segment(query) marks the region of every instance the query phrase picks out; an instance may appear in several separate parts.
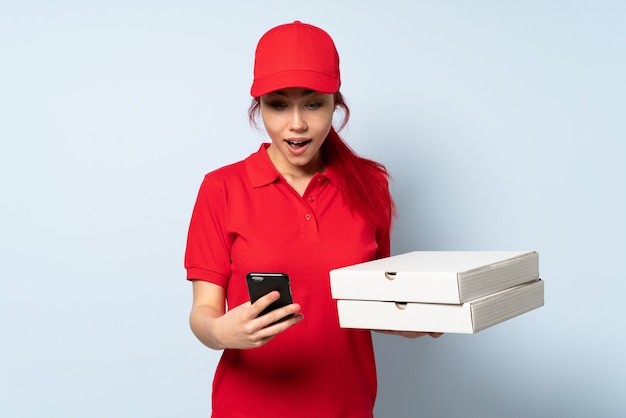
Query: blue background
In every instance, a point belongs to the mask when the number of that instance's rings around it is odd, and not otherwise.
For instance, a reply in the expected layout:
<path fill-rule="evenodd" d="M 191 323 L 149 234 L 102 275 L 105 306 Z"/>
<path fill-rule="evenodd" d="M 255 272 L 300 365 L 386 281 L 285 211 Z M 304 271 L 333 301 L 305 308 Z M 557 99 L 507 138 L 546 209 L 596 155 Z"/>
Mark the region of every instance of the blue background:
<path fill-rule="evenodd" d="M 0 7 L 0 415 L 4 417 L 208 417 L 212 376 L 219 353 L 204 348 L 191 334 L 187 322 L 192 294 L 182 264 L 188 220 L 200 181 L 206 172 L 249 155 L 266 137 L 248 125 L 247 114 L 255 42 L 270 27 L 297 19 L 324 27 L 334 38 L 342 58 L 343 90 L 353 114 L 344 136 L 363 155 L 386 164 L 394 178 L 392 188 L 399 210 L 391 247 L 394 254 L 415 250 L 538 250 L 545 287 L 545 307 L 474 335 L 446 335 L 437 340 L 374 335 L 379 373 L 378 417 L 613 417 L 626 416 L 624 311 L 625 195 L 626 6 L 621 1 L 318 1 L 314 2 L 104 1 L 1 1 Z"/>

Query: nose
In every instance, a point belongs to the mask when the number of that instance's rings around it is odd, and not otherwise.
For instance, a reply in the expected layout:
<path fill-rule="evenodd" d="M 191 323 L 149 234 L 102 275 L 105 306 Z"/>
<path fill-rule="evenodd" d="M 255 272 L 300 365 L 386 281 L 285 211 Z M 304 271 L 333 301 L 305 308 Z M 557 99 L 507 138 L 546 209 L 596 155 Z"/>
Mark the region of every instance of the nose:
<path fill-rule="evenodd" d="M 291 117 L 289 128 L 291 131 L 298 132 L 306 131 L 308 128 L 305 118 L 301 109 L 295 107 L 292 112 Z"/>

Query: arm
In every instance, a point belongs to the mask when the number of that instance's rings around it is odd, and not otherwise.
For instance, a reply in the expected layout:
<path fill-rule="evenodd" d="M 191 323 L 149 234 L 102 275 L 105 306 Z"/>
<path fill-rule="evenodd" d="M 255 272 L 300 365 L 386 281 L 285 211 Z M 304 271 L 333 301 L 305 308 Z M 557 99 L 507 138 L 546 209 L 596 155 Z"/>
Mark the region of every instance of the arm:
<path fill-rule="evenodd" d="M 252 305 L 248 302 L 236 307 L 232 306 L 226 307 L 226 287 L 230 273 L 230 257 L 233 235 L 225 226 L 228 222 L 228 201 L 225 191 L 224 180 L 214 175 L 207 175 L 201 185 L 193 212 L 189 228 L 185 258 L 186 277 L 193 282 L 193 303 L 190 315 L 190 327 L 198 339 L 206 346 L 215 349 L 259 347 L 278 334 L 303 319 L 301 314 L 275 325 L 267 326 L 276 320 L 289 314 L 299 314 L 300 305 L 290 305 L 258 318 L 258 314 L 278 296 L 278 292 L 267 295 Z"/>
<path fill-rule="evenodd" d="M 247 302 L 226 312 L 225 291 L 223 287 L 209 282 L 198 280 L 193 280 L 193 303 L 190 318 L 190 326 L 194 334 L 203 344 L 213 349 L 237 348 L 242 349 L 258 347 L 264 345 L 276 335 L 284 331 L 302 320 L 303 316 L 300 312 L 300 306 L 296 303 L 275 310 L 261 317 L 257 317 L 259 313 L 279 297 L 279 292 L 272 292 L 262 297 L 254 304 Z M 292 318 L 270 326 L 273 322 L 290 314 L 295 314 Z"/>

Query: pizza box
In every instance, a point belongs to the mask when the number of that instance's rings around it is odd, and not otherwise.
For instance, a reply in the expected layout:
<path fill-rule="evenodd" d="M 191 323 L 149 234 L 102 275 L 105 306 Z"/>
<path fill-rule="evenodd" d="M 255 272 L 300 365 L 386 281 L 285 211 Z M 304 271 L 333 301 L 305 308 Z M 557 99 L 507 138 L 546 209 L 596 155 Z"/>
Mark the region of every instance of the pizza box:
<path fill-rule="evenodd" d="M 539 279 L 528 283 L 523 284 L 458 305 L 448 304 L 388 302 L 380 301 L 348 300 L 338 300 L 337 305 L 339 317 L 340 327 L 345 328 L 355 328 L 377 330 L 411 331 L 472 334 L 536 309 L 544 305 L 544 281 Z"/>
<path fill-rule="evenodd" d="M 331 294 L 334 299 L 453 304 L 460 304 L 522 284 L 539 279 L 538 253 L 534 251 L 414 251 L 372 261 L 339 268 L 330 271 Z"/>

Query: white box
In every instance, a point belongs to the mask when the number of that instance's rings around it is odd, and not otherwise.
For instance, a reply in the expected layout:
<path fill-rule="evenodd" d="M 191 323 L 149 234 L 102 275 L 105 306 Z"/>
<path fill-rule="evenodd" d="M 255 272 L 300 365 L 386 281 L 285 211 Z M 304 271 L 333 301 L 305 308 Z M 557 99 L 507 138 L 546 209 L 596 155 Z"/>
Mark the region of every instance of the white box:
<path fill-rule="evenodd" d="M 539 279 L 538 253 L 534 251 L 416 251 L 336 269 L 330 271 L 330 282 L 333 299 L 341 299 L 459 304 L 531 281 Z"/>
<path fill-rule="evenodd" d="M 544 283 L 541 279 L 532 282 L 520 285 L 458 305 L 422 303 L 403 303 L 376 301 L 341 300 L 337 302 L 340 325 L 343 328 L 358 328 L 380 330 L 413 331 L 472 334 L 540 307 L 544 305 Z"/>

